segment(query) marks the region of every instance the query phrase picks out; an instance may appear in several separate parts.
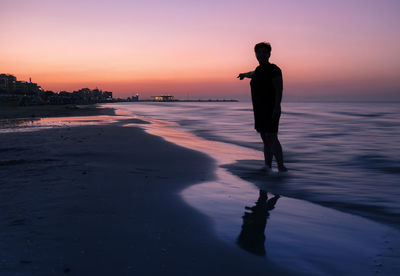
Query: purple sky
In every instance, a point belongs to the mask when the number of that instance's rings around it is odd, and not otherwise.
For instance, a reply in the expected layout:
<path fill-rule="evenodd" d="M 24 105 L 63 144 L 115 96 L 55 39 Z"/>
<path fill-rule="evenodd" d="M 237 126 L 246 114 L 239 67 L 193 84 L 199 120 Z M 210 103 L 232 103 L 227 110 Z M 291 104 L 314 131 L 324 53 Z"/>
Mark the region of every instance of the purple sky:
<path fill-rule="evenodd" d="M 286 99 L 349 100 L 400 100 L 400 34 L 400 1 L 378 0 L 320 1 L 315 0 L 295 1 L 130 1 L 116 0 L 112 1 L 2 0 L 0 12 L 0 31 L 2 35 L 0 47 L 0 73 L 12 73 L 20 79 L 32 78 L 46 89 L 58 90 L 70 90 L 86 86 L 110 90 L 121 96 L 128 96 L 137 92 L 144 96 L 160 93 L 169 93 L 199 98 L 218 97 L 249 99 L 249 81 L 239 81 L 235 78 L 238 73 L 254 69 L 257 65 L 253 52 L 253 44 L 262 41 L 270 41 L 273 48 L 271 61 L 281 67 L 284 75 Z"/>

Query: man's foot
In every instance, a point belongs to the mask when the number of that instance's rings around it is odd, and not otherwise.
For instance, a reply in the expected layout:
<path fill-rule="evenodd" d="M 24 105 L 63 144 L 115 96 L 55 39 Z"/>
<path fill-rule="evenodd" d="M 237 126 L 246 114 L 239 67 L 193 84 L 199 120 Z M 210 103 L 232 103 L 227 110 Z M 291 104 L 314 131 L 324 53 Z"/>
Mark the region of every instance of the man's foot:
<path fill-rule="evenodd" d="M 267 172 L 268 173 L 272 172 L 272 168 L 270 166 L 266 165 L 262 167 L 261 170 Z"/>
<path fill-rule="evenodd" d="M 278 171 L 281 172 L 286 172 L 289 170 L 283 165 L 279 166 L 278 167 Z"/>

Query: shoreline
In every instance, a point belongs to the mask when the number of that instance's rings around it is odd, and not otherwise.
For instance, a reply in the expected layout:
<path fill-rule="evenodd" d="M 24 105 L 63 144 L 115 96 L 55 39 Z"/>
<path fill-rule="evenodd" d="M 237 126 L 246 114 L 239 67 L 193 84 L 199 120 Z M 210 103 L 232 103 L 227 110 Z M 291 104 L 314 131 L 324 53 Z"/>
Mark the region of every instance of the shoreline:
<path fill-rule="evenodd" d="M 301 165 L 300 159 L 302 155 L 296 151 L 296 141 L 292 138 L 288 137 L 288 147 L 285 155 L 289 166 L 289 172 L 281 177 L 260 175 L 258 169 L 263 166 L 262 155 L 262 146 L 229 138 L 223 134 L 225 130 L 221 129 L 222 136 L 218 136 L 217 131 L 207 131 L 207 128 L 202 126 L 197 129 L 188 127 L 188 122 L 183 121 L 183 125 L 176 128 L 180 133 L 171 138 L 182 136 L 184 131 L 196 135 L 186 139 L 195 139 L 200 138 L 216 145 L 214 149 L 210 147 L 204 149 L 199 146 L 200 142 L 187 146 L 191 148 L 196 149 L 211 155 L 215 155 L 215 151 L 227 144 L 232 146 L 232 151 L 246 149 L 253 152 L 253 156 L 245 157 L 236 155 L 237 160 L 232 160 L 228 162 L 222 162 L 222 166 L 231 173 L 246 181 L 251 182 L 258 187 L 262 187 L 282 195 L 311 202 L 340 211 L 360 216 L 400 230 L 400 221 L 396 213 L 399 205 L 395 201 L 395 196 L 385 198 L 384 194 L 391 193 L 387 189 L 377 193 L 371 202 L 366 196 L 366 192 L 356 190 L 358 184 L 361 190 L 363 178 L 373 179 L 378 176 L 372 174 L 386 169 L 383 182 L 393 183 L 393 178 L 398 171 L 398 163 L 395 157 L 387 160 L 382 156 L 372 154 L 369 161 L 376 159 L 376 163 L 357 162 L 356 157 L 362 160 L 363 156 L 342 155 L 338 152 L 338 158 L 347 158 L 348 165 L 339 170 L 341 163 L 336 164 L 329 157 L 321 160 L 320 170 L 316 170 L 313 166 Z M 346 179 L 345 174 L 354 175 L 349 180 L 355 181 L 357 185 L 345 185 Z M 307 150 L 308 145 L 304 142 L 304 158 L 315 158 Z M 347 189 L 347 195 L 362 195 L 355 201 L 349 196 L 340 195 Z M 366 191 L 371 191 L 374 187 L 371 182 L 364 186 Z M 135 110 L 127 106 L 119 105 L 123 110 Z M 166 114 L 166 122 L 170 117 L 175 123 L 175 117 Z M 335 169 L 341 179 L 336 181 Z M 181 141 L 174 142 L 181 145 L 187 142 Z M 324 161 L 333 163 L 326 166 Z M 143 112 L 140 114 L 147 114 L 145 120 L 150 113 Z M 156 118 L 162 119 L 159 112 Z M 165 137 L 164 132 L 159 135 Z M 336 186 L 338 193 L 334 190 Z M 118 104 L 113 107 L 118 108 Z M 365 154 L 368 159 L 369 154 Z"/>
<path fill-rule="evenodd" d="M 288 270 L 249 255 L 233 246 L 228 246 L 217 238 L 213 232 L 208 218 L 186 204 L 177 192 L 194 183 L 213 179 L 214 160 L 204 154 L 169 143 L 159 137 L 147 134 L 137 127 L 123 127 L 117 124 L 77 127 L 67 127 L 28 132 L 0 134 L 2 161 L 0 168 L 1 208 L 2 206 L 0 237 L 2 241 L 0 253 L 0 275 L 57 275 L 68 271 L 82 275 L 126 275 L 137 272 L 141 275 L 156 275 L 168 273 L 180 275 L 193 275 L 218 274 L 221 269 L 233 275 L 243 274 L 249 271 L 258 272 L 267 265 L 272 272 L 287 274 Z M 210 254 L 210 250 L 219 257 Z"/>
<path fill-rule="evenodd" d="M 101 107 L 100 108 L 100 104 L 94 104 L 90 105 L 47 105 L 25 106 L 18 106 L 0 105 L 0 121 L 4 120 L 23 119 L 32 119 L 52 117 L 84 116 L 105 115 L 115 115 L 115 111 L 113 108 Z"/>
<path fill-rule="evenodd" d="M 303 192 L 299 193 L 298 187 L 284 183 L 285 178 L 291 178 L 291 172 L 289 167 L 289 172 L 284 175 L 275 174 L 266 181 L 265 177 L 259 174 L 254 167 L 255 160 L 237 160 L 239 161 L 229 164 L 223 165 L 223 167 L 232 174 L 242 179 L 251 183 L 258 188 L 263 188 L 269 191 L 277 193 L 286 197 L 305 201 L 348 214 L 361 217 L 369 220 L 400 231 L 400 221 L 396 213 L 390 213 L 378 207 L 348 202 L 344 202 L 332 200 L 322 199 L 317 195 L 307 194 Z M 258 166 L 261 166 L 262 162 L 258 162 Z"/>
<path fill-rule="evenodd" d="M 174 129 L 177 131 L 171 136 L 171 130 L 163 131 L 164 124 L 160 124 L 157 130 L 151 130 L 154 126 L 150 128 L 150 133 L 158 136 L 163 137 L 173 143 L 189 148 L 197 150 L 218 159 L 218 149 L 224 148 L 225 154 L 235 157 L 224 156 L 221 166 L 229 172 L 245 181 L 252 183 L 255 187 L 262 188 L 274 193 L 277 193 L 284 196 L 305 201 L 346 213 L 362 217 L 381 224 L 400 230 L 399 219 L 394 212 L 390 212 L 379 206 L 370 205 L 365 203 L 347 202 L 334 197 L 330 198 L 328 193 L 315 194 L 306 192 L 307 185 L 302 182 L 301 188 L 296 181 L 296 168 L 289 168 L 289 172 L 281 175 L 274 173 L 269 177 L 264 174 L 260 174 L 259 168 L 263 167 L 262 153 L 259 147 L 254 147 L 231 140 L 219 137 L 213 137 L 202 132 L 196 133 L 188 131 L 184 131 L 180 128 Z M 148 117 L 137 116 L 137 117 L 148 121 Z M 292 160 L 290 156 L 288 159 L 289 166 Z M 158 124 L 158 120 L 154 120 L 153 125 Z M 241 153 L 237 155 L 231 153 L 236 151 Z M 301 176 L 297 176 L 297 180 L 301 180 Z M 252 156 L 247 153 L 252 151 Z M 240 154 L 240 160 L 236 160 Z M 197 141 L 192 143 L 189 141 Z M 321 185 L 321 189 L 325 188 Z"/>
<path fill-rule="evenodd" d="M 213 229 L 214 221 L 203 212 L 199 211 L 181 197 L 180 192 L 186 189 L 215 181 L 215 160 L 201 152 L 169 142 L 164 136 L 151 135 L 136 126 L 125 127 L 126 123 L 145 126 L 143 121 L 129 119 L 112 124 L 78 127 L 69 127 L 41 130 L 34 133 L 12 133 L 0 134 L 1 144 L 0 151 L 3 161 L 0 165 L 1 182 L 3 209 L 1 239 L 6 241 L 0 253 L 2 275 L 13 275 L 17 272 L 36 275 L 59 274 L 67 270 L 77 274 L 116 275 L 126 275 L 134 272 L 146 275 L 171 273 L 181 275 L 202 275 L 207 274 L 216 275 L 222 272 L 233 275 L 241 275 L 245 273 L 259 273 L 266 270 L 277 275 L 311 275 L 314 268 L 308 266 L 303 257 L 296 259 L 297 264 L 294 268 L 287 264 L 290 260 L 286 252 L 281 253 L 286 259 L 283 266 L 266 258 L 261 258 L 247 253 L 234 244 L 219 239 Z M 381 272 L 393 267 L 377 267 L 372 263 L 364 263 L 370 268 L 371 276 L 376 268 Z M 285 214 L 287 206 L 281 219 L 288 225 L 291 212 Z M 302 247 L 295 247 L 294 252 L 312 254 Z M 322 273 L 333 274 L 335 270 L 321 267 Z M 311 225 L 326 227 L 316 220 L 311 220 Z M 338 226 L 339 232 L 348 231 L 346 227 Z M 327 258 L 318 262 L 334 264 Z M 290 240 L 290 235 L 284 234 L 284 238 Z M 271 239 L 277 238 L 279 234 L 273 234 Z M 303 206 L 301 201 L 293 206 Z M 303 214 L 307 220 L 310 214 Z M 273 220 L 276 210 L 271 215 Z M 273 249 L 279 252 L 279 247 Z"/>

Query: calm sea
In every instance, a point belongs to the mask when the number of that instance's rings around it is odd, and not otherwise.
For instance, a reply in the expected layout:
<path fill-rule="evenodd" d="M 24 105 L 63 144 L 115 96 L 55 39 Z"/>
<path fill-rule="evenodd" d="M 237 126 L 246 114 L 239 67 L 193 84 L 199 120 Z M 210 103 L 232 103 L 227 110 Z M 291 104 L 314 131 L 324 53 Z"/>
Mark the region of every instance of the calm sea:
<path fill-rule="evenodd" d="M 262 181 L 274 181 L 290 197 L 300 198 L 352 213 L 364 216 L 399 227 L 400 197 L 400 103 L 296 103 L 282 104 L 283 113 L 281 119 L 279 137 L 282 145 L 287 166 L 290 171 L 287 177 L 280 177 L 272 179 L 263 176 Z M 216 141 L 241 147 L 246 152 L 262 151 L 261 139 L 254 129 L 251 103 L 245 102 L 184 102 L 150 103 L 121 103 L 114 106 L 145 118 L 174 123 L 171 127 L 210 141 Z M 238 162 L 224 166 L 227 170 L 249 181 L 260 182 L 260 177 L 254 177 L 242 171 L 248 164 L 261 167 L 260 155 L 256 157 L 258 163 L 252 164 L 248 157 L 238 155 L 233 158 Z"/>

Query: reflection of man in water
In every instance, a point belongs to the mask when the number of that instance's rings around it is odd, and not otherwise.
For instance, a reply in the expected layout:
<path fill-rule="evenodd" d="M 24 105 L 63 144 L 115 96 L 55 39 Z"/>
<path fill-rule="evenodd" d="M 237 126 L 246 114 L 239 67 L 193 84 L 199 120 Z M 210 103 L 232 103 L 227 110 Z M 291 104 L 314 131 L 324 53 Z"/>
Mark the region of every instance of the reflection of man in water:
<path fill-rule="evenodd" d="M 251 207 L 245 207 L 246 210 L 251 210 L 251 213 L 245 212 L 243 219 L 242 229 L 240 234 L 237 240 L 237 242 L 241 248 L 249 252 L 263 257 L 266 253 L 265 248 L 265 234 L 264 234 L 267 221 L 269 215 L 269 211 L 273 209 L 276 203 L 279 198 L 279 194 L 268 200 L 267 191 L 260 190 L 260 194 L 255 206 Z"/>
<path fill-rule="evenodd" d="M 283 160 L 282 148 L 277 136 L 280 116 L 281 114 L 281 103 L 283 86 L 282 75 L 280 68 L 274 64 L 270 64 L 269 60 L 271 52 L 271 47 L 269 43 L 262 42 L 255 45 L 255 51 L 256 57 L 260 65 L 253 71 L 239 74 L 238 78 L 241 80 L 245 78 L 251 78 L 251 92 L 254 114 L 255 124 L 255 128 L 260 134 L 264 144 L 264 153 L 266 169 L 270 171 L 272 164 L 272 159 L 274 155 L 278 165 L 279 172 L 287 171 L 287 169 L 284 165 Z"/>

